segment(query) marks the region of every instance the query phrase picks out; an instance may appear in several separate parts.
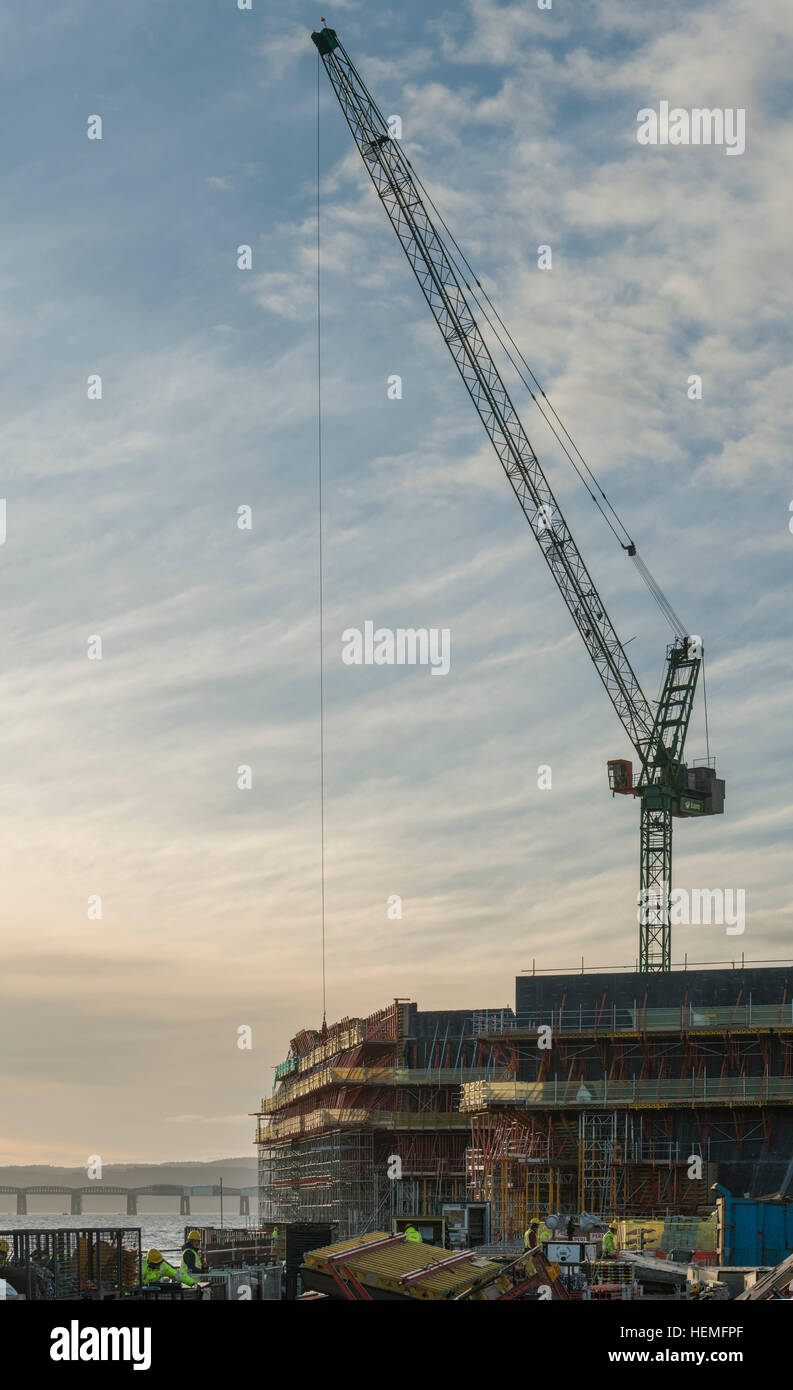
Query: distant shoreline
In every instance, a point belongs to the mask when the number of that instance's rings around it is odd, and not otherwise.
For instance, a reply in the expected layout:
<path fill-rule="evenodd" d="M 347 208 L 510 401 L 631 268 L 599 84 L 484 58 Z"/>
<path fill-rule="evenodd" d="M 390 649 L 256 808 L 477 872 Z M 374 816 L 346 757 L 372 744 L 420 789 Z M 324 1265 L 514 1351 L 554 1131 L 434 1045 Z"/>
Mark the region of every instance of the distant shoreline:
<path fill-rule="evenodd" d="M 106 1163 L 102 1169 L 102 1178 L 91 1178 L 99 1190 L 104 1184 L 126 1187 L 142 1187 L 154 1182 L 188 1186 L 222 1179 L 232 1186 L 249 1186 L 256 1183 L 257 1166 L 255 1155 L 208 1161 L 195 1160 L 169 1161 L 158 1163 Z M 77 1166 L 36 1164 L 24 1165 L 15 1164 L 0 1166 L 0 1186 L 30 1187 L 40 1184 L 57 1184 L 67 1187 L 85 1187 L 89 1180 L 86 1168 Z"/>

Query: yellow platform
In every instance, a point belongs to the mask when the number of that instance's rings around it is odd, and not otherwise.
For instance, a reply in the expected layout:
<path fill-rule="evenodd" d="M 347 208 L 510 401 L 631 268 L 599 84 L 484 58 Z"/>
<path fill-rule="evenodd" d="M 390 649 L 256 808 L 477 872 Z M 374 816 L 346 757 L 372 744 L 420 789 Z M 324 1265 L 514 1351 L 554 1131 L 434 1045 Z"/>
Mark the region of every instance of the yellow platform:
<path fill-rule="evenodd" d="M 453 1252 L 430 1244 L 405 1241 L 368 1251 L 359 1247 L 390 1239 L 390 1233 L 378 1231 L 307 1252 L 304 1258 L 304 1266 L 330 1277 L 330 1262 L 333 1257 L 342 1255 L 345 1250 L 357 1250 L 356 1254 L 350 1256 L 348 1267 L 356 1279 L 369 1291 L 376 1290 L 385 1295 L 402 1296 L 423 1300 L 449 1299 L 497 1275 L 501 1266 L 485 1257 L 475 1255 L 448 1268 L 429 1273 L 416 1284 L 404 1284 L 403 1276 L 429 1267 L 441 1260 L 449 1259 Z M 474 1290 L 471 1297 L 482 1301 L 496 1299 L 511 1286 L 507 1276 L 502 1275 L 480 1291 Z"/>

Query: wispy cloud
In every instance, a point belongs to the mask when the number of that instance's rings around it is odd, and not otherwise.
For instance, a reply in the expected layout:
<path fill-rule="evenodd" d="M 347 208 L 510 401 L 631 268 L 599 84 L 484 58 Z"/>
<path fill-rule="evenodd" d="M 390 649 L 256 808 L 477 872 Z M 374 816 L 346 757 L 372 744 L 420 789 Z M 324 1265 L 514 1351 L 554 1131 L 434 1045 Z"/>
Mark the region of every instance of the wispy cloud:
<path fill-rule="evenodd" d="M 4 1035 L 0 1049 L 10 1154 L 31 1159 L 97 1152 L 159 1159 L 178 1138 L 197 1158 L 250 1149 L 252 1111 L 296 1029 L 319 1019 L 319 795 L 315 252 L 315 55 L 305 28 L 276 14 L 197 4 L 179 22 L 151 0 L 124 19 L 75 2 L 46 22 L 38 6 L 19 17 L 3 99 L 29 122 L 12 171 L 0 273 L 5 292 L 2 450 L 9 521 L 3 568 Z M 471 0 L 444 23 L 411 0 L 392 15 L 347 2 L 337 26 L 382 103 L 402 116 L 407 150 L 670 597 L 707 643 L 711 741 L 728 781 L 727 816 L 678 830 L 675 875 L 682 885 L 733 883 L 748 890 L 747 957 L 785 955 L 789 933 L 790 441 L 790 129 L 783 88 L 793 27 L 783 0 L 653 8 L 609 0 L 568 12 Z M 328 976 L 331 1014 L 365 1012 L 400 994 L 429 1007 L 507 1004 L 519 968 L 634 960 L 637 814 L 606 792 L 605 760 L 629 750 L 380 208 L 327 85 L 321 88 Z M 525 393 L 519 395 L 527 427 L 650 695 L 655 694 L 668 634 Z M 749 107 L 749 148 L 739 160 L 712 149 L 642 149 L 635 141 L 636 110 L 660 100 Z M 342 630 L 364 622 L 451 628 L 452 671 L 441 681 L 419 668 L 347 668 L 340 660 Z M 734 947 L 691 931 L 676 949 L 713 960 Z M 85 140 L 85 117 L 110 112 L 102 144 Z M 88 374 L 103 375 L 103 400 L 87 400 Z M 236 269 L 238 245 L 253 246 L 253 270 Z M 553 271 L 537 269 L 538 245 L 553 246 Z M 537 788 L 538 765 L 553 766 L 553 791 Z M 87 660 L 90 635 L 103 636 L 103 661 Z M 702 375 L 703 400 L 687 399 L 689 374 Z M 700 706 L 689 747 L 705 753 Z M 401 922 L 385 914 L 390 894 L 403 897 Z M 253 530 L 238 529 L 239 506 L 253 507 Z M 239 766 L 253 768 L 252 790 L 237 789 Z M 102 920 L 87 917 L 91 894 L 102 896 Z M 252 1050 L 237 1047 L 239 1026 L 252 1028 Z M 391 374 L 402 377 L 402 399 L 386 395 Z"/>

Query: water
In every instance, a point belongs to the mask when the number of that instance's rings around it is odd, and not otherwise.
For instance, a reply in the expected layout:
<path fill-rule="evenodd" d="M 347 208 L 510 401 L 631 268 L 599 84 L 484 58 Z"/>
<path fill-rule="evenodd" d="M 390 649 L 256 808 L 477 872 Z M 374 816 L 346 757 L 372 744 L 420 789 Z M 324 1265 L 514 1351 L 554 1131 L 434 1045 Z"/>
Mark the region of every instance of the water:
<path fill-rule="evenodd" d="M 85 1213 L 81 1216 L 47 1213 L 35 1213 L 25 1216 L 0 1213 L 0 1231 L 45 1229 L 137 1228 L 141 1229 L 141 1249 L 144 1254 L 151 1247 L 158 1248 L 172 1264 L 172 1256 L 181 1256 L 184 1243 L 184 1231 L 192 1219 L 196 1227 L 220 1225 L 220 1211 L 214 1214 L 202 1213 L 191 1218 L 167 1213 L 139 1213 L 136 1217 L 118 1213 Z M 235 1213 L 231 1218 L 224 1209 L 224 1224 L 226 1228 L 233 1227 L 243 1230 L 247 1228 L 245 1219 Z"/>

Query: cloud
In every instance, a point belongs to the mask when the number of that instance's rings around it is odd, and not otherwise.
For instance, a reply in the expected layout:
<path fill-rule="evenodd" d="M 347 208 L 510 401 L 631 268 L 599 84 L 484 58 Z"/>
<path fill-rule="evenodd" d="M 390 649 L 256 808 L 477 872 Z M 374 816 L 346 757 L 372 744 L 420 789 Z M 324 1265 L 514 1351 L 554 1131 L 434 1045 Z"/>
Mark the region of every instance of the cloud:
<path fill-rule="evenodd" d="M 315 58 L 302 26 L 242 30 L 250 16 L 196 10 L 181 31 L 152 3 L 143 15 L 156 42 L 75 5 L 52 36 L 27 17 L 7 99 L 31 115 L 25 150 L 14 170 L 0 273 L 4 287 L 3 460 L 9 524 L 3 566 L 4 854 L 4 1111 L 18 1156 L 106 1155 L 159 1159 L 174 1137 L 197 1157 L 251 1149 L 253 1111 L 297 1028 L 320 1019 L 318 519 L 315 254 Z M 706 640 L 711 746 L 727 779 L 727 815 L 676 829 L 676 881 L 748 889 L 747 959 L 784 954 L 789 926 L 790 440 L 790 142 L 780 96 L 791 25 L 782 4 L 649 8 L 608 0 L 568 15 L 476 0 L 443 25 L 411 0 L 390 18 L 345 5 L 344 39 L 378 99 L 403 116 L 406 150 L 673 604 Z M 630 751 L 326 87 L 321 104 L 327 961 L 329 1017 L 368 1012 L 399 994 L 430 1008 L 505 1005 L 520 968 L 631 963 L 636 953 L 636 808 L 608 795 L 605 760 Z M 669 634 L 509 364 L 516 404 L 649 697 L 656 695 Z M 705 149 L 644 149 L 635 143 L 635 111 L 659 98 L 751 104 L 749 149 L 739 160 Z M 415 668 L 345 668 L 341 632 L 369 618 L 385 625 L 449 627 L 453 665 L 443 680 Z M 52 81 L 68 56 L 99 71 L 115 114 L 101 149 L 83 149 L 83 101 Z M 675 956 L 728 959 L 735 943 L 694 931 L 675 940 Z M 688 739 L 692 756 L 706 752 L 701 702 Z M 254 246 L 254 271 L 235 269 L 241 242 Z M 87 401 L 86 377 L 103 374 L 103 401 Z M 538 269 L 537 246 L 553 245 L 553 270 Z M 404 898 L 401 923 L 386 916 L 389 894 Z M 703 376 L 702 401 L 687 399 L 689 374 Z M 235 1046 L 241 1023 L 254 1030 L 250 1053 Z M 103 636 L 103 661 L 87 660 L 92 633 Z M 403 377 L 402 400 L 387 399 L 390 374 Z M 239 506 L 253 507 L 253 530 L 238 529 Z M 87 917 L 90 894 L 102 895 L 102 920 Z M 239 766 L 253 767 L 251 791 L 237 788 Z M 554 769 L 551 792 L 536 785 L 543 764 Z"/>
<path fill-rule="evenodd" d="M 193 1114 L 185 1114 L 164 1117 L 164 1123 L 181 1124 L 220 1124 L 224 1126 L 233 1125 L 247 1122 L 248 1115 L 233 1114 L 229 1115 L 209 1116 Z"/>

